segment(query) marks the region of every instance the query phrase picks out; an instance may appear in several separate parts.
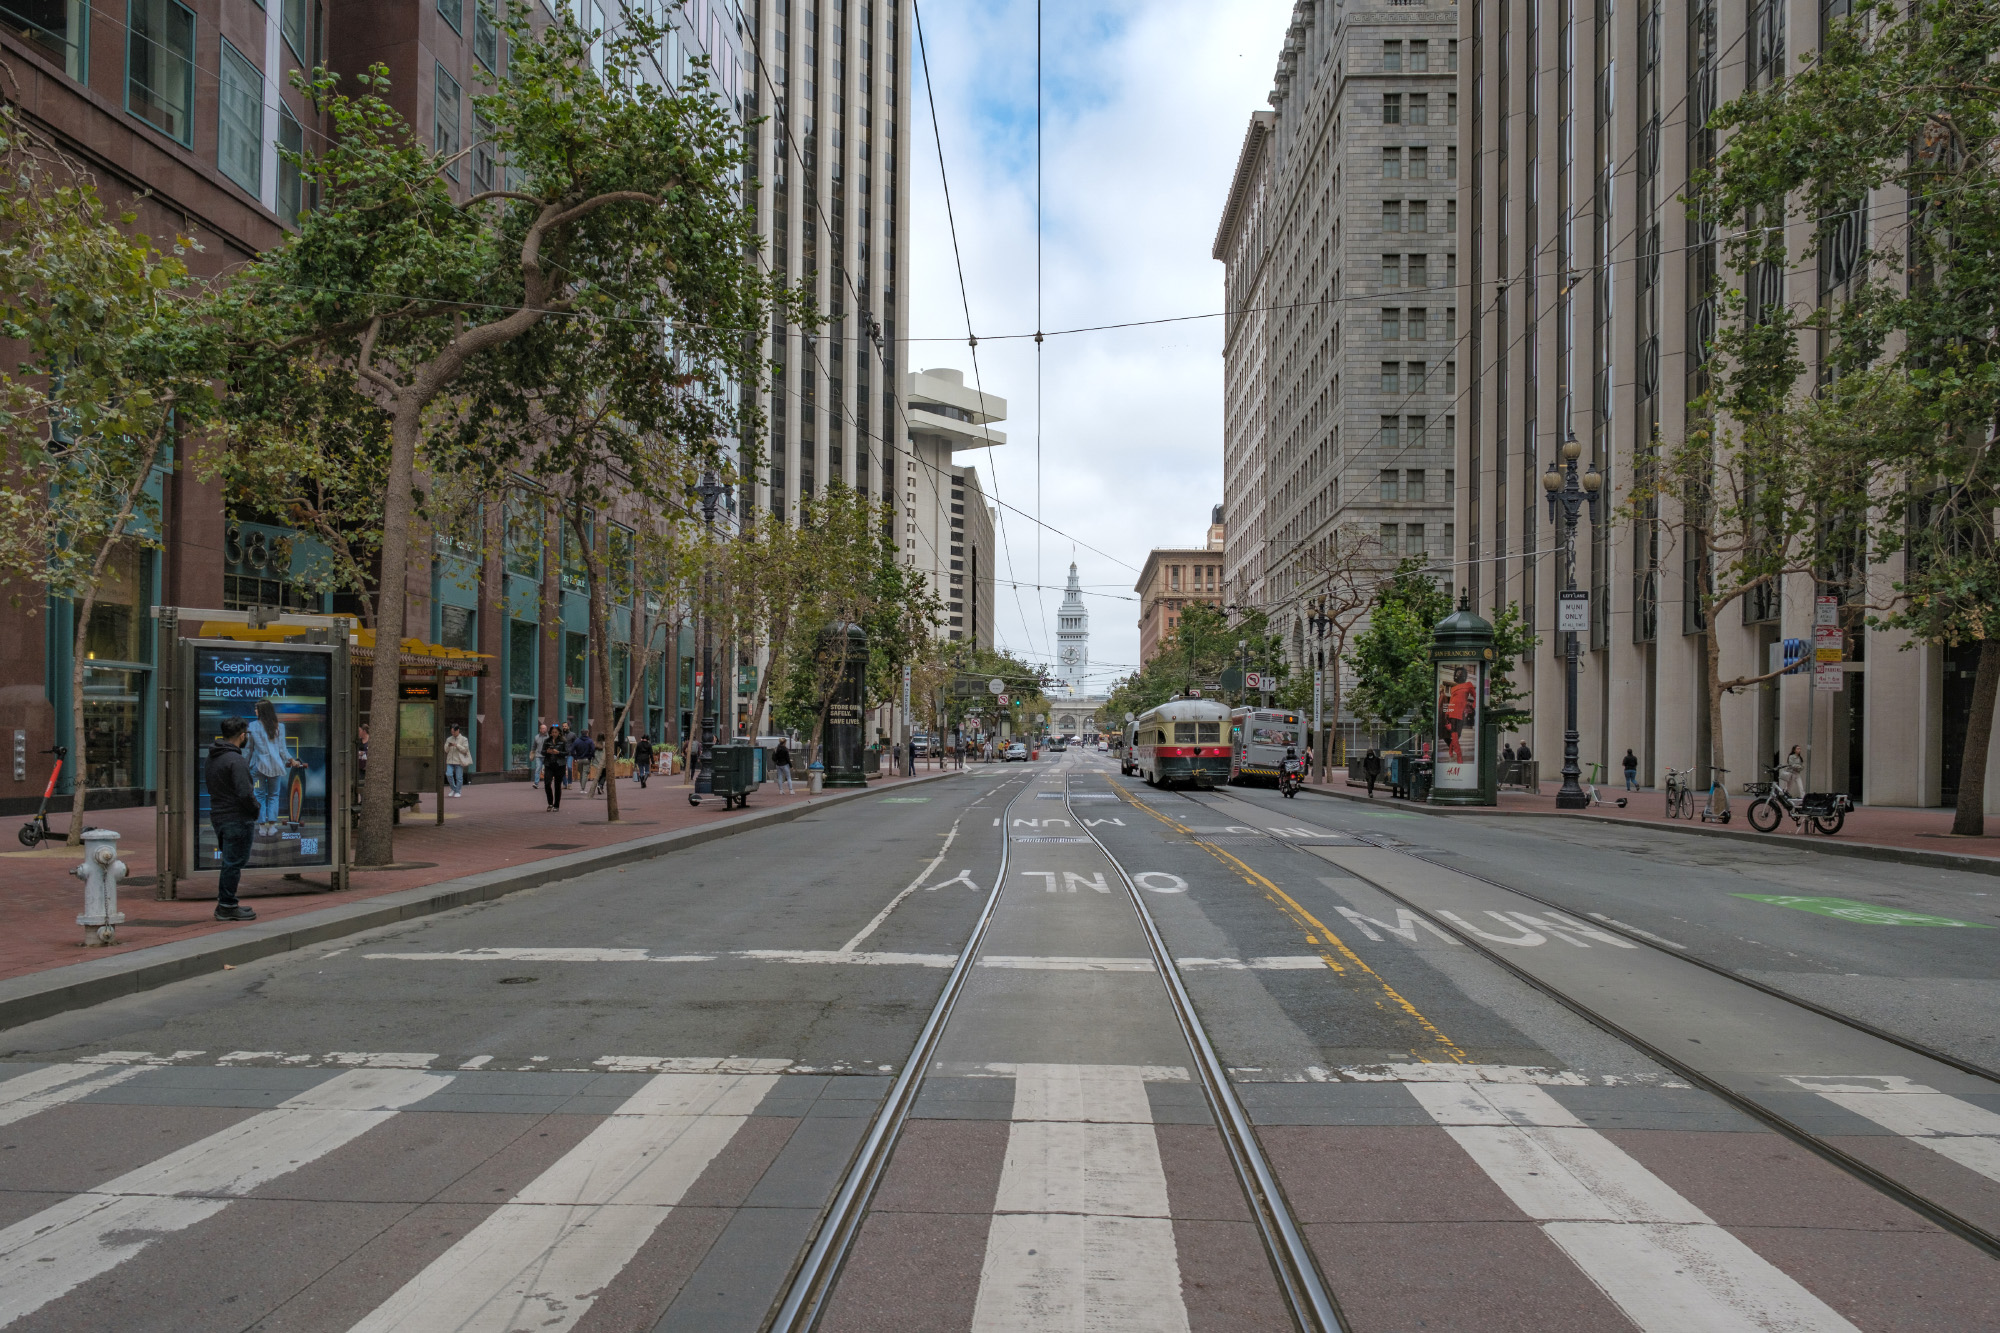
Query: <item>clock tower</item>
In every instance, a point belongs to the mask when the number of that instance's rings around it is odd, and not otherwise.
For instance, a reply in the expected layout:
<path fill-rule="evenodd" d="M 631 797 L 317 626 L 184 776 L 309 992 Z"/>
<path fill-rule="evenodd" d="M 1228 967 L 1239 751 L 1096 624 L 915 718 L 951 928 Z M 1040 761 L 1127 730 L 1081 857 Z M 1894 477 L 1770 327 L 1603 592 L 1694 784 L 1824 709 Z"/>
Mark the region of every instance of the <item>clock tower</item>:
<path fill-rule="evenodd" d="M 1057 662 L 1058 675 L 1066 693 L 1072 695 L 1087 693 L 1089 619 L 1082 598 L 1077 567 L 1073 562 L 1069 569 L 1067 587 L 1059 611 Z"/>

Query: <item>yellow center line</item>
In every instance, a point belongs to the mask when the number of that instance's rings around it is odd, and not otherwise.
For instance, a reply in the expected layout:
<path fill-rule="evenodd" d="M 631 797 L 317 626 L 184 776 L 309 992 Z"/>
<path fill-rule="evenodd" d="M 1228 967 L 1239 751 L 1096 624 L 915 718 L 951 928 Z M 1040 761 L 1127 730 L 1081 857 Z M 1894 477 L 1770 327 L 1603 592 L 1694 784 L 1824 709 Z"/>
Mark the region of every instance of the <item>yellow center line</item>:
<path fill-rule="evenodd" d="M 1409 1017 L 1427 1031 L 1452 1062 L 1470 1063 L 1470 1057 L 1323 923 L 1275 883 L 1226 850 L 1203 841 L 1198 844 L 1216 858 L 1234 866 L 1249 884 L 1264 889 L 1268 898 L 1305 930 L 1318 932 L 1318 939 L 1308 932 L 1306 942 L 1315 944 L 1322 940 L 1348 964 L 1366 974 Z M 1192 834 L 1192 829 L 1147 805 L 1119 785 L 1120 794 L 1128 803 L 1184 834 Z M 1323 948 L 1318 954 L 1332 971 L 1344 975 L 1347 969 Z M 1423 1061 L 1423 1053 L 1412 1051 Z"/>

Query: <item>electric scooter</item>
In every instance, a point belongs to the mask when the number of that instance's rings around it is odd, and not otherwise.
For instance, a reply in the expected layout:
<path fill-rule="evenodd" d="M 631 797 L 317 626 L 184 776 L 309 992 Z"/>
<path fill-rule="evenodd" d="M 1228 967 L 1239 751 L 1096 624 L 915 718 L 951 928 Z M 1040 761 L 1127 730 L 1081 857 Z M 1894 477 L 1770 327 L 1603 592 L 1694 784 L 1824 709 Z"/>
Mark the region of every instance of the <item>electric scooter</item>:
<path fill-rule="evenodd" d="M 43 842 L 67 841 L 66 832 L 51 829 L 48 823 L 47 807 L 56 788 L 67 752 L 65 747 L 53 747 L 41 753 L 54 754 L 56 762 L 46 787 L 39 807 L 32 821 L 19 829 L 18 838 L 24 847 L 33 849 Z M 93 831 L 93 826 L 85 825 L 83 832 Z"/>

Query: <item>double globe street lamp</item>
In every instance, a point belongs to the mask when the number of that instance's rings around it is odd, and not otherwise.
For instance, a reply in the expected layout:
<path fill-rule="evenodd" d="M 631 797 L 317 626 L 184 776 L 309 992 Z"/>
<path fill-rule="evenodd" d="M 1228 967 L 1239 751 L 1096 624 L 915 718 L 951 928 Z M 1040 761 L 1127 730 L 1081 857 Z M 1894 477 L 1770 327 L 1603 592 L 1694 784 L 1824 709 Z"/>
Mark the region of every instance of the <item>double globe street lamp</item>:
<path fill-rule="evenodd" d="M 1583 448 L 1571 432 L 1561 445 L 1562 468 L 1552 462 L 1541 480 L 1547 493 L 1551 523 L 1561 523 L 1565 593 L 1576 592 L 1576 531 L 1580 513 L 1587 504 L 1591 522 L 1595 525 L 1602 477 L 1593 465 L 1579 475 L 1578 461 Z M 1556 797 L 1557 809 L 1584 809 L 1589 799 L 1580 784 L 1578 713 L 1579 641 L 1575 627 L 1565 631 L 1566 687 L 1563 780 Z M 1559 626 L 1564 608 L 1559 605 Z M 1565 596 L 1561 602 L 1576 600 Z"/>
<path fill-rule="evenodd" d="M 712 751 L 717 733 L 715 713 L 721 702 L 712 657 L 713 619 L 709 602 L 712 571 L 705 569 L 703 576 L 704 594 L 700 630 L 700 707 L 701 718 L 698 767 L 690 804 L 698 804 L 700 796 L 713 794 L 713 766 Z M 700 503 L 707 537 L 713 541 L 717 504 L 730 490 L 714 469 L 704 471 L 699 483 L 691 488 Z M 735 512 L 732 500 L 730 511 Z"/>

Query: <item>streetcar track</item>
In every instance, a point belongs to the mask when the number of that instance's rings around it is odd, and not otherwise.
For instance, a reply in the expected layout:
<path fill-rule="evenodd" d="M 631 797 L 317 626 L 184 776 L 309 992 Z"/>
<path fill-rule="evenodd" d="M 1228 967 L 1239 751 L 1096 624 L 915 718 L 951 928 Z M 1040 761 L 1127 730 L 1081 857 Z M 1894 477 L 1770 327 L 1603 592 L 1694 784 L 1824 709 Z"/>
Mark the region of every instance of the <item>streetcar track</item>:
<path fill-rule="evenodd" d="M 817 1226 L 812 1241 L 792 1271 L 782 1300 L 762 1327 L 770 1333 L 808 1333 L 824 1313 L 902 1131 L 913 1110 L 935 1050 L 970 975 L 979 947 L 994 917 L 1004 884 L 1009 855 L 1013 804 L 1033 787 L 1033 776 L 1025 773 L 1021 788 L 1006 804 L 1000 818 L 1000 854 L 992 887 L 928 1017 Z M 968 807 L 998 792 L 997 787 L 976 798 Z"/>
<path fill-rule="evenodd" d="M 2000 1234 L 1962 1216 L 1954 1210 L 1848 1152 L 1745 1093 L 1741 1093 L 1639 1035 L 1523 967 L 1491 945 L 1375 879 L 1349 868 L 1347 872 L 1583 1018 L 1743 1113 L 1940 1227 L 1996 1258 L 2000 1258 Z M 1700 962 L 1709 970 L 1835 1021 L 1929 1058 L 1932 1053 L 1913 1043 L 1872 1031 L 1870 1026 L 1746 979 L 1685 953 L 1669 950 L 1627 930 L 1618 932 L 1635 943 L 1679 960 Z M 1574 909 L 1453 865 L 1444 865 L 1409 848 L 1369 839 L 1372 846 L 1521 896 L 1563 913 Z M 1993 1073 L 1949 1058 L 1940 1062 L 1991 1081 Z M 1288 846 L 1282 839 L 1272 839 L 1273 848 Z M 1179 793 L 1197 805 L 1211 808 L 1185 793 Z"/>
<path fill-rule="evenodd" d="M 1294 1216 L 1217 1051 L 1201 1021 L 1158 926 L 1127 868 L 1075 809 L 1070 799 L 1069 774 L 1063 773 L 1063 805 L 1113 867 L 1125 885 L 1181 1031 L 1189 1047 L 1203 1089 L 1289 1311 L 1300 1329 L 1340 1333 L 1346 1328 L 1333 1295 Z"/>

